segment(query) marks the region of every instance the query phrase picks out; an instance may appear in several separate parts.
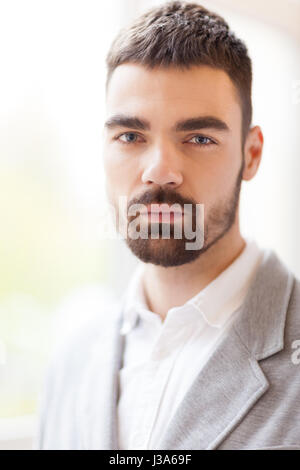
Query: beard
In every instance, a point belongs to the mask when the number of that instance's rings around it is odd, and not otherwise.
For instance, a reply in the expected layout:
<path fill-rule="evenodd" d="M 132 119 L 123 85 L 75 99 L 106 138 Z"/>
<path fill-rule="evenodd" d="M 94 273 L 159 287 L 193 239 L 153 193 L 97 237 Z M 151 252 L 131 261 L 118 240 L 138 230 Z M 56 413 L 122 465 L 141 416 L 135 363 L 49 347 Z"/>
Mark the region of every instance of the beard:
<path fill-rule="evenodd" d="M 185 228 L 186 218 L 183 216 L 182 228 L 184 229 L 180 238 L 176 237 L 176 230 L 175 226 L 176 222 L 152 222 L 147 220 L 145 225 L 141 221 L 134 225 L 140 235 L 137 239 L 133 237 L 130 231 L 130 226 L 133 221 L 139 219 L 127 215 L 129 222 L 126 240 L 127 245 L 135 256 L 144 262 L 165 267 L 171 267 L 178 266 L 193 262 L 197 259 L 227 233 L 234 223 L 238 206 L 244 165 L 244 157 L 235 183 L 228 197 L 222 199 L 219 203 L 215 203 L 209 210 L 202 224 L 198 224 L 196 201 L 192 199 L 184 197 L 172 190 L 160 187 L 154 191 L 149 190 L 139 197 L 132 199 L 127 207 L 127 214 L 133 204 L 160 204 L 167 203 L 168 205 L 179 204 L 183 210 L 184 204 L 188 204 L 191 209 L 190 214 L 189 227 L 189 231 L 194 233 L 194 239 L 198 238 L 202 239 L 201 247 L 196 249 L 187 249 L 187 243 L 191 243 L 192 240 L 190 235 L 186 236 L 186 232 Z M 163 235 L 168 234 L 167 238 Z"/>

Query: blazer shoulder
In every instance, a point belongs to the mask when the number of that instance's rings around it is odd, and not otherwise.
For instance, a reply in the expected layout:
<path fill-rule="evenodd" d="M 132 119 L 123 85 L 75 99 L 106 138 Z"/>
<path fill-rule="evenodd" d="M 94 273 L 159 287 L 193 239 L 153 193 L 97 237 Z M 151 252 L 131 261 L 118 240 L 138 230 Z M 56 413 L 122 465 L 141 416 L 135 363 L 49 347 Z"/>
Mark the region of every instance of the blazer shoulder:
<path fill-rule="evenodd" d="M 103 339 L 108 340 L 113 327 L 120 317 L 121 305 L 117 302 L 111 302 L 104 305 L 91 315 L 84 321 L 73 327 L 69 328 L 65 335 L 60 335 L 60 341 L 54 344 L 49 360 L 49 368 L 52 364 L 56 369 L 60 363 L 61 366 L 70 367 L 73 362 L 76 368 L 85 359 L 95 344 L 99 344 Z"/>
<path fill-rule="evenodd" d="M 36 435 L 34 439 L 34 448 L 40 449 L 47 448 L 58 448 L 62 445 L 66 445 L 61 435 L 57 429 L 73 426 L 72 416 L 75 412 L 77 396 L 87 367 L 93 353 L 94 346 L 101 345 L 100 354 L 106 355 L 106 341 L 112 340 L 115 323 L 119 319 L 120 306 L 116 304 L 107 304 L 105 308 L 101 308 L 98 312 L 88 318 L 86 322 L 72 329 L 66 336 L 60 335 L 60 341 L 53 346 L 44 370 L 44 374 L 38 400 L 38 422 Z M 68 431 L 67 436 L 74 436 L 75 429 Z"/>

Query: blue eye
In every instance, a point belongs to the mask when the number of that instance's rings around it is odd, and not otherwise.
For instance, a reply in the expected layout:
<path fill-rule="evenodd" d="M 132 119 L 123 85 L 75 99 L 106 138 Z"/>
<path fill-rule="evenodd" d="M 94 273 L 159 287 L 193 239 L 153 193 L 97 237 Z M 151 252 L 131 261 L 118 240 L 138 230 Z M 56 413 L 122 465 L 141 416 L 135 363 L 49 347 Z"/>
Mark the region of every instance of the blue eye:
<path fill-rule="evenodd" d="M 207 146 L 215 143 L 208 137 L 200 135 L 198 135 L 191 138 L 190 141 L 194 139 L 195 139 L 195 142 L 192 142 L 196 145 L 203 146 Z"/>
<path fill-rule="evenodd" d="M 126 144 L 135 143 L 137 139 L 138 135 L 136 133 L 130 132 L 126 132 L 117 137 L 117 139 L 121 141 L 121 142 Z M 122 138 L 124 139 L 121 139 Z"/>

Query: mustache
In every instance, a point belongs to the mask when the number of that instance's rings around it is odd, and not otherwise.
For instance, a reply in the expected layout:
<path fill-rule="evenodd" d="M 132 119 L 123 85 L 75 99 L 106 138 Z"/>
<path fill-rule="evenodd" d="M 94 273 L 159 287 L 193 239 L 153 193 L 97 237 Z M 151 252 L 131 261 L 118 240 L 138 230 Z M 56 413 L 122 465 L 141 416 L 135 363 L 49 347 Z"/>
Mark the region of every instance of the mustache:
<path fill-rule="evenodd" d="M 189 204 L 193 206 L 196 205 L 196 201 L 185 197 L 179 194 L 175 191 L 168 188 L 164 189 L 159 187 L 158 189 L 146 191 L 143 195 L 136 197 L 129 201 L 127 208 L 127 212 L 132 204 L 142 204 L 146 205 L 151 204 L 160 204 L 165 203 L 171 205 L 175 204 L 179 204 L 183 209 L 185 204 Z"/>

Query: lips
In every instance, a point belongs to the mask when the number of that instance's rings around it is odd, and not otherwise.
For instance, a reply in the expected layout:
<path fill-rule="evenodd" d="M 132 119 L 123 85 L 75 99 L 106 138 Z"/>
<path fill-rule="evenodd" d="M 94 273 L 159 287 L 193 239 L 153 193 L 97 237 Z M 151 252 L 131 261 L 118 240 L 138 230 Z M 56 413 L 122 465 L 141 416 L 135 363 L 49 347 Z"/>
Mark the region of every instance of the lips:
<path fill-rule="evenodd" d="M 160 205 L 154 203 L 154 204 L 147 205 L 140 213 L 142 215 L 147 215 L 145 214 L 152 215 L 159 215 L 157 214 L 166 215 L 170 215 L 174 214 L 175 218 L 177 215 L 177 217 L 183 215 L 184 213 L 183 209 L 181 210 L 177 210 L 166 204 L 163 204 L 161 208 Z"/>
<path fill-rule="evenodd" d="M 173 223 L 176 221 L 180 221 L 184 215 L 184 211 L 173 208 L 169 205 L 165 203 L 160 205 L 155 203 L 148 205 L 140 212 L 140 216 L 148 218 L 148 222 L 156 223 L 161 222 L 169 223 Z"/>

